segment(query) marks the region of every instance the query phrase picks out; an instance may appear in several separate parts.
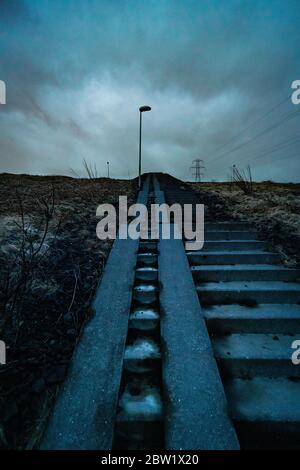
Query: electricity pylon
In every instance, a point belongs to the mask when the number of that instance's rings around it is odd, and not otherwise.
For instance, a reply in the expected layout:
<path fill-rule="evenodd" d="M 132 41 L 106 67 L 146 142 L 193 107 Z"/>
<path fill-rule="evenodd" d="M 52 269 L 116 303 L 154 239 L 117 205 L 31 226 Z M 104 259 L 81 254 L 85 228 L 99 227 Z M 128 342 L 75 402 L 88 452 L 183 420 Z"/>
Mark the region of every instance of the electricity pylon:
<path fill-rule="evenodd" d="M 202 178 L 204 174 L 204 173 L 201 171 L 205 169 L 205 166 L 202 164 L 204 163 L 202 159 L 195 159 L 193 160 L 193 164 L 190 168 L 190 169 L 195 170 L 193 174 L 194 177 L 195 175 L 195 182 L 201 182 L 201 178 Z"/>

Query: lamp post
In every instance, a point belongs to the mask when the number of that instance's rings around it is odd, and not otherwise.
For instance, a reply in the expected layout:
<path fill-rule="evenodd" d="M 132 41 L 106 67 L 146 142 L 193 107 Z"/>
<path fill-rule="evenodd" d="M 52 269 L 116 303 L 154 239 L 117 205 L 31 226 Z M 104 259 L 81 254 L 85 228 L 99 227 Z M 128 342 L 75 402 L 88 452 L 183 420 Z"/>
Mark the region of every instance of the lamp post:
<path fill-rule="evenodd" d="M 141 187 L 141 145 L 142 127 L 142 113 L 144 112 L 151 111 L 151 107 L 149 106 L 142 106 L 139 108 L 140 114 L 140 121 L 139 140 L 139 175 L 138 184 L 139 190 Z"/>
<path fill-rule="evenodd" d="M 107 161 L 107 177 L 110 178 L 109 167 L 109 161 Z"/>

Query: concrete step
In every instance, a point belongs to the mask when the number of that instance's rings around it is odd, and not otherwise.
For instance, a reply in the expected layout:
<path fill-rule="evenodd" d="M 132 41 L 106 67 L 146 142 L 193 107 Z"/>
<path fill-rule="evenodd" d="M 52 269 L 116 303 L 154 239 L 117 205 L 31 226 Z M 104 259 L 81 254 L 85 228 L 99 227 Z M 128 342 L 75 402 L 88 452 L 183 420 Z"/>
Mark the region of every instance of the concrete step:
<path fill-rule="evenodd" d="M 160 448 L 163 437 L 162 435 L 163 431 L 163 412 L 162 401 L 159 388 L 151 383 L 136 380 L 126 384 L 125 388 L 120 398 L 116 421 L 115 439 L 114 446 L 117 449 L 144 450 Z"/>
<path fill-rule="evenodd" d="M 247 281 L 243 282 L 239 281 L 234 281 L 232 282 L 212 282 L 198 285 L 197 290 L 200 301 L 204 304 L 221 304 L 238 303 L 244 305 L 250 305 L 262 303 L 296 303 L 300 302 L 300 284 L 295 282 L 265 281 Z"/>
<path fill-rule="evenodd" d="M 210 333 L 218 334 L 244 332 L 249 333 L 265 333 L 300 334 L 300 305 L 294 304 L 260 304 L 254 307 L 248 307 L 235 304 L 229 305 L 212 305 L 202 309 Z"/>
<path fill-rule="evenodd" d="M 156 241 L 148 240 L 141 240 L 139 246 L 139 252 L 142 253 L 146 252 L 157 253 L 157 243 Z"/>
<path fill-rule="evenodd" d="M 253 231 L 253 225 L 245 222 L 205 222 L 205 230 L 208 231 Z"/>
<path fill-rule="evenodd" d="M 140 244 L 141 243 L 147 243 L 149 242 L 158 244 L 159 238 L 153 236 L 152 238 L 152 232 L 150 228 L 147 233 L 146 231 L 146 234 L 141 234 Z M 146 238 L 143 238 L 144 237 Z"/>
<path fill-rule="evenodd" d="M 136 286 L 135 286 L 133 290 L 133 300 L 139 304 L 144 305 L 149 305 L 157 301 L 158 297 L 158 288 L 156 285 L 148 284 L 140 284 Z"/>
<path fill-rule="evenodd" d="M 200 251 L 188 251 L 187 254 L 189 261 L 191 265 L 196 265 L 200 264 L 205 265 L 223 265 L 252 264 L 266 264 L 279 263 L 280 259 L 279 255 L 275 253 L 259 251 L 237 251 L 232 253 L 224 251 L 214 251 L 207 252 L 202 250 Z"/>
<path fill-rule="evenodd" d="M 300 408 L 299 404 L 300 390 L 300 381 L 293 381 L 286 378 L 275 378 L 256 377 L 247 380 L 236 378 L 227 382 L 225 388 L 229 406 L 230 413 L 236 427 L 242 448 L 259 448 L 263 449 L 270 448 L 276 449 L 283 448 L 287 449 L 300 448 L 300 443 L 299 439 L 300 431 Z"/>
<path fill-rule="evenodd" d="M 276 334 L 252 334 L 238 333 L 212 339 L 212 343 L 216 359 L 222 374 L 226 376 L 243 377 L 263 376 L 268 377 L 300 377 L 300 368 L 292 363 L 291 357 L 294 350 L 291 347 L 293 341 L 298 338 L 296 336 Z"/>
<path fill-rule="evenodd" d="M 157 261 L 158 257 L 156 253 L 146 252 L 142 253 L 138 253 L 137 256 L 137 265 L 138 269 L 140 267 L 150 266 L 155 267 L 157 266 Z"/>
<path fill-rule="evenodd" d="M 270 281 L 274 280 L 283 281 L 292 281 L 300 278 L 300 270 L 294 269 L 290 269 L 277 265 L 261 264 L 257 265 L 249 264 L 250 265 L 242 264 L 240 265 L 210 265 L 192 266 L 191 269 L 192 274 L 195 281 L 235 281 L 244 280 L 258 281 L 263 280 Z"/>
<path fill-rule="evenodd" d="M 119 402 L 120 409 L 117 415 L 117 422 L 124 421 L 130 422 L 139 421 L 162 421 L 162 403 L 159 388 L 146 381 L 136 381 L 127 383 Z"/>
<path fill-rule="evenodd" d="M 235 432 L 228 416 L 224 391 L 215 360 L 205 322 L 201 315 L 199 302 L 183 245 L 181 240 L 160 240 L 159 247 L 160 254 L 159 261 L 159 276 L 162 287 L 160 294 L 161 324 L 161 335 L 164 354 L 162 365 L 162 379 L 165 399 L 164 406 L 166 428 L 165 437 L 165 448 L 170 450 L 183 449 L 238 449 L 239 447 Z"/>
<path fill-rule="evenodd" d="M 125 348 L 124 359 L 124 368 L 129 372 L 136 373 L 134 374 L 147 373 L 153 371 L 153 369 L 157 370 L 158 365 L 158 361 L 161 359 L 161 355 L 159 346 L 154 339 L 148 336 L 142 336 L 135 339 L 131 344 L 127 344 Z"/>
<path fill-rule="evenodd" d="M 210 230 L 205 230 L 205 239 L 206 241 L 213 240 L 255 240 L 257 237 L 257 233 L 254 231 L 237 231 L 239 230 L 232 231 Z"/>
<path fill-rule="evenodd" d="M 147 309 L 135 309 L 130 313 L 129 320 L 129 329 L 134 329 L 142 331 L 150 331 L 154 330 L 158 327 L 159 323 L 159 312 L 155 309 L 145 308 Z"/>
<path fill-rule="evenodd" d="M 205 238 L 203 249 L 205 251 L 221 251 L 228 252 L 235 251 L 233 252 L 240 251 L 263 251 L 266 247 L 266 243 L 258 240 L 214 240 L 210 241 Z"/>
<path fill-rule="evenodd" d="M 158 269 L 155 267 L 149 266 L 145 266 L 136 269 L 136 281 L 143 282 L 153 282 L 157 281 L 158 277 Z"/>

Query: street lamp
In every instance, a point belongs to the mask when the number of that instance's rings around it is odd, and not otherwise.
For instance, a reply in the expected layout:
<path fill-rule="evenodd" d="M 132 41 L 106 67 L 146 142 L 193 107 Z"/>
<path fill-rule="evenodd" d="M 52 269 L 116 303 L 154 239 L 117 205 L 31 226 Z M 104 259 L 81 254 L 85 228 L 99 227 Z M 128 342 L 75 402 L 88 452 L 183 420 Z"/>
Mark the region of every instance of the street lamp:
<path fill-rule="evenodd" d="M 109 167 L 109 161 L 107 161 L 107 177 L 110 178 Z"/>
<path fill-rule="evenodd" d="M 144 112 L 151 111 L 151 107 L 149 106 L 142 106 L 139 108 L 140 114 L 140 122 L 139 141 L 139 178 L 138 182 L 139 190 L 141 187 L 141 144 L 142 126 L 142 113 Z"/>

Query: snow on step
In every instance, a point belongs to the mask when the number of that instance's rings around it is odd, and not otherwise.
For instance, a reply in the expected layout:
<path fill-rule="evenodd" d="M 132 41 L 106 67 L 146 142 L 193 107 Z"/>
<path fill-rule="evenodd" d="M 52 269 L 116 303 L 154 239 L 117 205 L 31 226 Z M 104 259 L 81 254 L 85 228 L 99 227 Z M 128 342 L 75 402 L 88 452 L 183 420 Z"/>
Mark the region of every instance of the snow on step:
<path fill-rule="evenodd" d="M 255 377 L 249 380 L 234 378 L 226 384 L 226 393 L 233 420 L 259 422 L 277 422 L 282 423 L 283 429 L 286 423 L 300 423 L 300 408 L 299 404 L 300 390 L 300 381 L 293 381 L 286 378 L 275 378 Z"/>
<path fill-rule="evenodd" d="M 238 334 L 233 334 L 218 338 L 214 338 L 212 342 L 216 359 L 219 363 L 224 373 L 239 377 L 261 375 L 272 377 L 282 376 L 295 377 L 300 377 L 300 368 L 294 365 L 291 360 L 293 350 L 291 346 L 293 341 L 298 338 L 297 336 L 277 334 L 247 334 L 242 333 Z"/>

